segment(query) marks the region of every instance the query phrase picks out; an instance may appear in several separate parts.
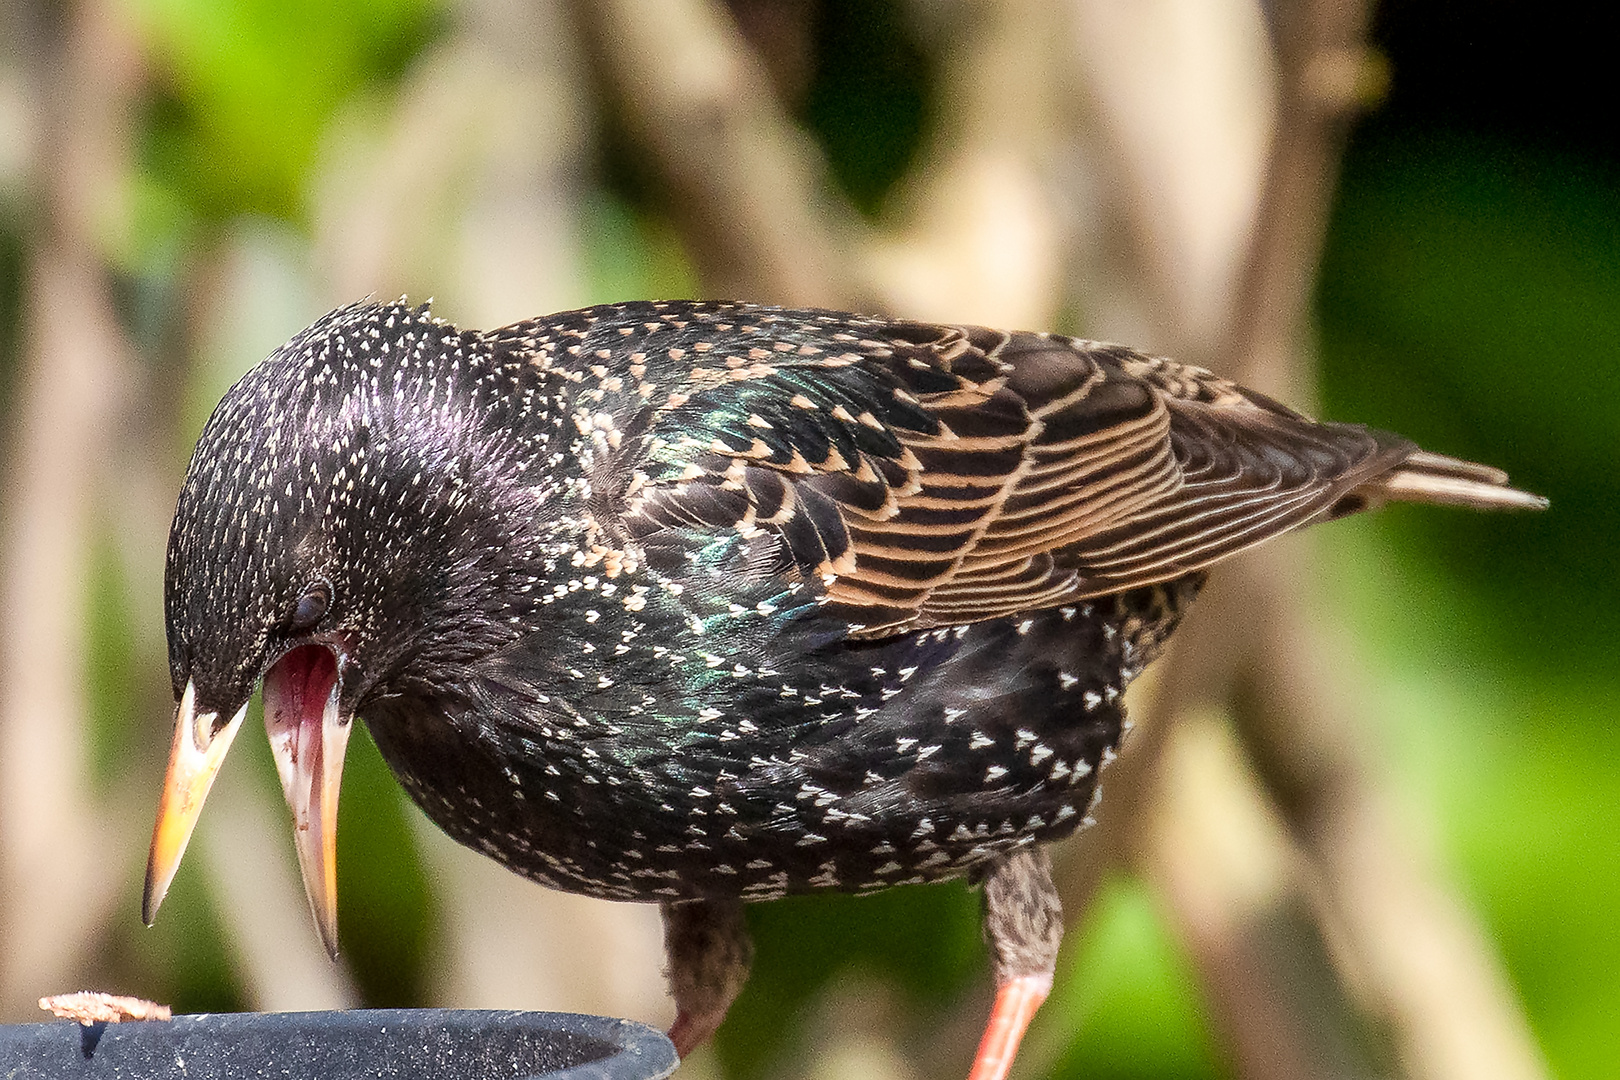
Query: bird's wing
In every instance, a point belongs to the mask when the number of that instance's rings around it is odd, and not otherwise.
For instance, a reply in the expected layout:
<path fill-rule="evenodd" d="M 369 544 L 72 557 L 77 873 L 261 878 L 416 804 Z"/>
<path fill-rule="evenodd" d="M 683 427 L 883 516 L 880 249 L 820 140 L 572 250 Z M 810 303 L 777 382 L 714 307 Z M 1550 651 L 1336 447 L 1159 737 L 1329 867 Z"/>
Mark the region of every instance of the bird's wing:
<path fill-rule="evenodd" d="M 802 571 L 823 583 L 828 601 L 849 608 L 858 633 L 869 635 L 982 620 L 1160 581 L 1194 571 L 1328 510 L 1350 489 L 1397 466 L 1413 448 L 1404 441 L 1352 425 L 1321 425 L 1205 371 L 1106 345 L 1053 336 L 923 324 L 866 322 L 842 329 L 804 322 L 780 325 L 706 351 L 640 425 L 626 460 L 621 517 L 629 534 L 641 539 L 670 528 L 762 530 L 777 535 Z"/>

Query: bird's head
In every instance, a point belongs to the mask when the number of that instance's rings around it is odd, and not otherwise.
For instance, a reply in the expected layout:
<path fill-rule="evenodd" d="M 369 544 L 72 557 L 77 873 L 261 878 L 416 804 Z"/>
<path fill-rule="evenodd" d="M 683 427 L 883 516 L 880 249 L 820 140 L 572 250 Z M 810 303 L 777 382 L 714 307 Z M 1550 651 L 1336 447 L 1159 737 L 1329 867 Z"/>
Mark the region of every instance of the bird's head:
<path fill-rule="evenodd" d="M 500 647 L 513 634 L 512 590 L 496 587 L 512 569 L 525 502 L 532 520 L 536 488 L 506 481 L 533 454 L 507 434 L 515 427 L 492 406 L 478 369 L 479 339 L 401 304 L 345 308 L 319 321 L 247 374 L 221 401 L 199 439 L 177 507 L 167 554 L 165 605 L 172 683 L 178 705 L 170 761 L 149 860 L 142 914 L 150 924 L 179 863 L 213 780 L 261 685 L 265 724 L 293 817 L 299 861 L 315 920 L 329 951 L 336 952 L 335 848 L 338 788 L 352 718 L 383 695 L 433 692 L 436 684 L 453 682 L 460 665 Z"/>

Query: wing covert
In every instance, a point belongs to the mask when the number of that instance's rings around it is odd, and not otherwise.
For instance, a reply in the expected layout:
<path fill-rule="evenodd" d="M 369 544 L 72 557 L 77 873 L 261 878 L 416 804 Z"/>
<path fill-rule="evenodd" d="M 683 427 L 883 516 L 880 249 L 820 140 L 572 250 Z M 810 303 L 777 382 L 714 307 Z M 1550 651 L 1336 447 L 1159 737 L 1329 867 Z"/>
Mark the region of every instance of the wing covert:
<path fill-rule="evenodd" d="M 988 619 L 1181 576 L 1321 514 L 1353 487 L 1399 464 L 1411 444 L 1358 427 L 1319 424 L 1205 371 L 1112 346 L 1047 335 L 908 323 L 810 321 L 808 313 L 783 312 L 754 326 L 758 337 L 738 336 L 705 352 L 659 400 L 627 455 L 630 480 L 621 513 L 628 534 L 642 540 L 668 528 L 763 531 L 778 537 L 789 565 L 820 585 L 826 601 L 847 609 L 856 633 L 867 636 Z"/>

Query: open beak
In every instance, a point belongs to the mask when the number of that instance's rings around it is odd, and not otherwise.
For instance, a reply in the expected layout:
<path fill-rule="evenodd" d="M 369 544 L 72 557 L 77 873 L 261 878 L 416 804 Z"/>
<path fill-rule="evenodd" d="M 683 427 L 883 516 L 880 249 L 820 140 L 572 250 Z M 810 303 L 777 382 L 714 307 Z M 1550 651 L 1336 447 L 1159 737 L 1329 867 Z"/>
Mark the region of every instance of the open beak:
<path fill-rule="evenodd" d="M 341 684 L 337 658 L 331 649 L 322 645 L 306 645 L 293 649 L 267 672 L 263 685 L 265 726 L 289 807 L 294 816 L 295 842 L 306 893 L 323 943 L 334 960 L 338 952 L 336 869 L 336 837 L 340 780 L 351 723 L 339 710 Z"/>
<path fill-rule="evenodd" d="M 194 686 L 188 681 L 177 710 L 171 755 L 151 844 L 143 898 L 143 921 L 150 926 L 175 874 L 216 774 L 248 710 L 245 702 L 227 724 L 218 728 L 219 714 L 211 711 L 196 712 Z"/>
<path fill-rule="evenodd" d="M 341 774 L 351 723 L 339 707 L 341 686 L 338 658 L 330 647 L 312 644 L 296 647 L 275 663 L 263 678 L 264 723 L 285 794 L 294 818 L 295 844 L 306 892 L 318 931 L 329 954 L 337 957 L 336 827 Z M 194 715 L 194 692 L 189 684 L 178 711 L 176 734 L 149 863 L 143 914 L 149 925 L 178 864 L 212 780 L 246 712 L 246 704 L 226 727 L 206 739 L 216 720 L 214 714 Z"/>

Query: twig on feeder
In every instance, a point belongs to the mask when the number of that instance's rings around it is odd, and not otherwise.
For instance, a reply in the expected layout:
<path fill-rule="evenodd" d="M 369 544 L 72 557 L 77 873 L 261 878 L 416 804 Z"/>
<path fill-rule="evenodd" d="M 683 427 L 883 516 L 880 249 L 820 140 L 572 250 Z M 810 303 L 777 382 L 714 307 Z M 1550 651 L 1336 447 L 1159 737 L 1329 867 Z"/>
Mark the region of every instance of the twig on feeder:
<path fill-rule="evenodd" d="M 81 991 L 39 998 L 39 1007 L 54 1014 L 58 1018 L 74 1020 L 87 1027 L 97 1023 L 118 1023 L 126 1021 L 168 1021 L 173 1018 L 170 1006 L 135 997 L 91 991 Z"/>

